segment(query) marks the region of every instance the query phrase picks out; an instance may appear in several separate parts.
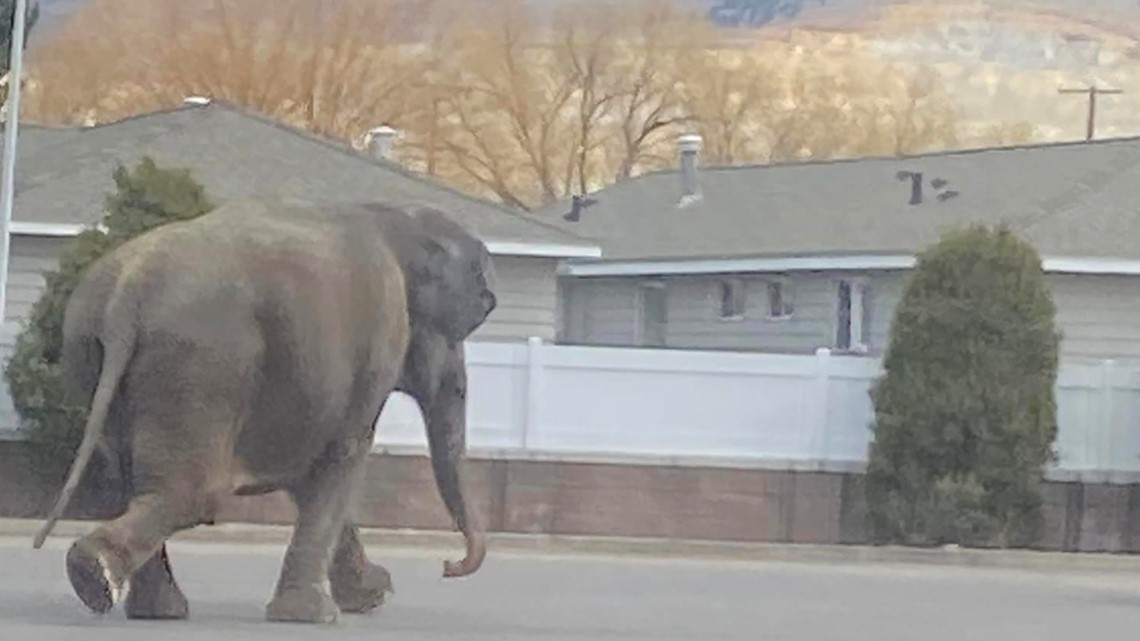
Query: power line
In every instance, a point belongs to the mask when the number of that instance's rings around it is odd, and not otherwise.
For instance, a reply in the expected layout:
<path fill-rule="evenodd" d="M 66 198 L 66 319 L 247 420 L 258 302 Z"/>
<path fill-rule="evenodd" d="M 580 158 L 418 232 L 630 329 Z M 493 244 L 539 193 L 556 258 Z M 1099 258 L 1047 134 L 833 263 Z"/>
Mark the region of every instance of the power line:
<path fill-rule="evenodd" d="M 1101 89 L 1094 84 L 1084 89 L 1069 89 L 1059 88 L 1057 93 L 1064 94 L 1087 94 L 1088 98 L 1088 106 L 1087 129 L 1086 140 L 1091 142 L 1095 133 L 1095 118 L 1097 102 L 1097 96 L 1101 94 L 1120 94 L 1124 91 L 1117 89 Z"/>

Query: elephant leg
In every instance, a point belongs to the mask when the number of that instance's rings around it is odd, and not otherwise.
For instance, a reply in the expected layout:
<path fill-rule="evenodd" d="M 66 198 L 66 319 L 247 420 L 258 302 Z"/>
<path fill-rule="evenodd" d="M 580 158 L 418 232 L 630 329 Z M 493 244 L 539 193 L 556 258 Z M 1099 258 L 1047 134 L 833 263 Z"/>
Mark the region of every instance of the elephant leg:
<path fill-rule="evenodd" d="M 370 442 L 360 441 L 346 444 L 347 448 L 333 447 L 340 452 L 315 460 L 311 473 L 303 482 L 289 489 L 299 512 L 292 539 L 287 549 L 274 596 L 266 608 L 266 618 L 271 621 L 290 622 L 334 623 L 340 610 L 329 592 L 329 570 L 335 547 L 346 519 L 349 495 L 363 468 L 362 464 Z"/>
<path fill-rule="evenodd" d="M 330 580 L 332 595 L 341 611 L 360 614 L 369 612 L 384 604 L 386 593 L 394 593 L 390 573 L 383 566 L 370 562 L 367 558 L 355 524 L 347 521 L 342 528 L 339 541 L 330 572 Z"/>
<path fill-rule="evenodd" d="M 129 619 L 184 619 L 188 617 L 189 611 L 188 601 L 173 576 L 165 543 L 158 551 L 139 568 L 131 578 L 131 584 L 126 603 L 126 613 Z"/>
<path fill-rule="evenodd" d="M 227 464 L 231 431 L 238 418 L 228 403 L 198 402 L 180 405 L 175 412 L 163 407 L 145 407 L 126 427 L 131 437 L 131 495 L 125 512 L 117 518 L 102 524 L 75 542 L 67 554 L 67 572 L 76 594 L 93 611 L 102 613 L 111 609 L 130 588 L 131 579 L 138 573 L 144 585 L 152 588 L 156 585 L 151 579 L 167 573 L 163 552 L 165 542 L 174 533 L 213 521 L 221 499 L 231 491 Z M 169 600 L 162 605 L 177 605 Z"/>
<path fill-rule="evenodd" d="M 100 614 L 111 609 L 130 588 L 129 579 L 161 551 L 166 539 L 178 531 L 192 527 L 208 520 L 207 514 L 209 510 L 201 501 L 170 494 L 143 494 L 132 498 L 126 513 L 120 517 L 100 526 L 74 543 L 67 554 L 67 573 L 74 590 L 87 607 Z"/>

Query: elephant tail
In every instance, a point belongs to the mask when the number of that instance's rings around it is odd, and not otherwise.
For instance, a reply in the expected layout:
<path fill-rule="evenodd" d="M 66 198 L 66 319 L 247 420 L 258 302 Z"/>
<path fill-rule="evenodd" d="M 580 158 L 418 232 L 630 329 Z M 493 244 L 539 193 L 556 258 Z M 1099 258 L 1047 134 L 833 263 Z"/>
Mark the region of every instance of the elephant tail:
<path fill-rule="evenodd" d="M 134 335 L 108 342 L 100 374 L 84 429 L 84 435 L 65 484 L 47 520 L 36 535 L 34 541 L 34 548 L 39 550 L 67 506 L 95 450 L 102 439 L 109 410 L 134 349 Z"/>

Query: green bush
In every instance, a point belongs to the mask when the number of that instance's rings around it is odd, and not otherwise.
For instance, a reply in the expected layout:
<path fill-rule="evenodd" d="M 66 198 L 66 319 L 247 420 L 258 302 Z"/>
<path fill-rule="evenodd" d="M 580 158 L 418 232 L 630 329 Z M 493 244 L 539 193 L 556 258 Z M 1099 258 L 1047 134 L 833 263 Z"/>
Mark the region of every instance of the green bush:
<path fill-rule="evenodd" d="M 88 265 L 121 243 L 144 232 L 169 222 L 193 218 L 213 209 L 203 187 L 195 182 L 188 170 L 160 168 L 147 156 L 131 172 L 121 165 L 112 173 L 116 191 L 105 198 L 104 231 L 98 229 L 84 230 L 61 255 L 59 267 L 45 275 L 46 287 L 25 322 L 5 371 L 15 407 L 25 426 L 37 463 L 47 482 L 62 484 L 81 439 L 87 408 L 70 406 L 64 400 L 59 360 L 62 338 L 62 320 L 68 299 Z"/>
<path fill-rule="evenodd" d="M 895 313 L 883 374 L 870 391 L 875 413 L 866 481 L 870 534 L 879 543 L 1021 546 L 1033 543 L 1039 535 L 1042 520 L 1040 488 L 1044 466 L 1052 460 L 1056 428 L 1055 387 L 1060 336 L 1054 327 L 1055 307 L 1036 251 L 1003 227 L 994 229 L 978 225 L 946 233 L 939 242 L 921 253 Z"/>

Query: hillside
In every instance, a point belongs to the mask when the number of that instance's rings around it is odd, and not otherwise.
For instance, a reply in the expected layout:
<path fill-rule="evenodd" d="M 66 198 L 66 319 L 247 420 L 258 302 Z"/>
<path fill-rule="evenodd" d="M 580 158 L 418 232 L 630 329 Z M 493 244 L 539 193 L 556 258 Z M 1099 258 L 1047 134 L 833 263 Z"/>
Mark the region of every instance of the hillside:
<path fill-rule="evenodd" d="M 1049 140 L 1074 139 L 1084 137 L 1088 99 L 1079 95 L 1058 95 L 1058 87 L 1085 87 L 1092 83 L 1126 92 L 1122 95 L 1101 97 L 1097 114 L 1097 136 L 1105 137 L 1140 133 L 1140 123 L 1133 115 L 1140 106 L 1140 7 L 1104 1 L 1105 8 L 1077 13 L 1063 2 L 963 2 L 943 0 L 937 3 L 911 2 L 882 7 L 859 22 L 838 30 L 802 25 L 758 32 L 761 37 L 781 39 L 799 46 L 827 51 L 837 56 L 852 50 L 898 60 L 934 65 L 969 121 L 1027 120 L 1038 127 L 1038 138 Z"/>
<path fill-rule="evenodd" d="M 777 43 L 838 59 L 855 52 L 908 63 L 934 65 L 968 121 L 981 124 L 1025 120 L 1036 125 L 1039 140 L 1071 140 L 1085 137 L 1087 97 L 1079 95 L 1058 95 L 1057 87 L 1087 87 L 1089 83 L 1126 92 L 1119 96 L 1100 96 L 1097 114 L 1097 137 L 1140 134 L 1140 120 L 1132 114 L 1140 112 L 1140 3 L 1136 0 L 821 0 L 755 0 L 755 5 L 800 5 L 798 14 L 790 18 L 777 17 L 762 26 L 728 28 L 739 45 L 746 46 L 762 41 L 770 46 Z M 708 15 L 716 7 L 749 5 L 749 0 L 673 0 L 676 5 Z M 527 0 L 531 7 L 547 13 L 573 0 Z M 622 0 L 589 0 L 601 3 L 614 3 Z"/>
<path fill-rule="evenodd" d="M 720 6 L 721 21 L 730 23 L 723 8 L 748 5 L 773 8 L 799 8 L 793 17 L 777 17 L 761 27 L 727 28 L 738 44 L 747 46 L 760 42 L 818 54 L 839 60 L 855 52 L 908 63 L 934 65 L 956 101 L 966 121 L 982 124 L 1025 120 L 1036 125 L 1038 140 L 1069 140 L 1084 137 L 1087 99 L 1080 95 L 1058 95 L 1057 87 L 1084 87 L 1092 83 L 1126 92 L 1122 95 L 1101 97 L 1098 112 L 1097 137 L 1140 134 L 1140 120 L 1132 115 L 1140 111 L 1140 0 L 673 0 L 676 5 L 705 15 Z M 45 17 L 39 39 L 83 4 L 83 0 L 40 0 Z M 577 0 L 523 0 L 543 16 Z M 589 2 L 616 4 L 637 0 L 585 0 Z M 469 0 L 473 6 L 498 0 Z M 36 56 L 34 42 L 30 54 Z"/>

